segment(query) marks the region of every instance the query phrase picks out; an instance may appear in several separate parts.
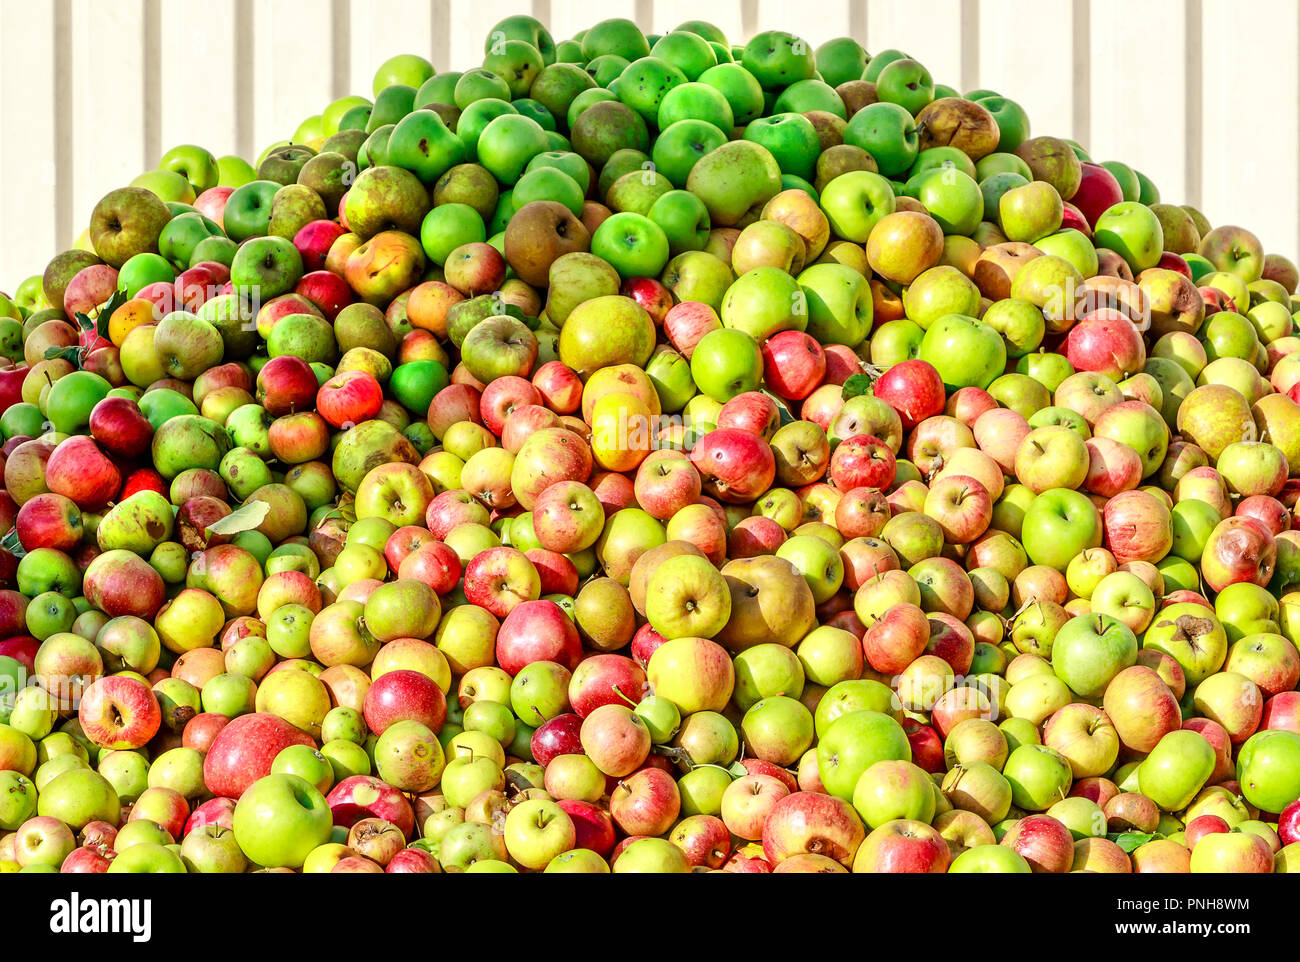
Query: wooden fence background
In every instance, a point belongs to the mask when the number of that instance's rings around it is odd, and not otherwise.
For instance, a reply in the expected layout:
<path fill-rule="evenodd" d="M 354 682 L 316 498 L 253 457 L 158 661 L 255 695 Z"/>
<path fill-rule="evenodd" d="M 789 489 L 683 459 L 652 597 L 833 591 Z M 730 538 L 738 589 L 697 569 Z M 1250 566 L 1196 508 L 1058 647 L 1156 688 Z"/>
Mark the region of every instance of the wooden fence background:
<path fill-rule="evenodd" d="M 462 69 L 479 64 L 489 26 L 510 13 L 530 12 L 549 24 L 558 41 L 603 17 L 630 16 L 648 31 L 665 32 L 687 18 L 709 18 L 738 43 L 761 29 L 789 29 L 815 44 L 849 33 L 873 51 L 898 46 L 928 65 L 937 82 L 994 88 L 1025 106 L 1036 132 L 1074 136 L 1099 159 L 1123 159 L 1155 178 L 1166 201 L 1197 203 L 1214 223 L 1239 223 L 1257 232 L 1267 248 L 1294 257 L 1300 252 L 1300 5 L 1294 0 L 667 0 L 245 0 L 0 0 L 0 288 L 10 290 L 80 233 L 97 198 L 148 168 L 172 145 L 191 142 L 251 158 L 336 97 L 355 92 L 369 96 L 373 70 L 392 53 L 419 52 L 441 69 Z"/>

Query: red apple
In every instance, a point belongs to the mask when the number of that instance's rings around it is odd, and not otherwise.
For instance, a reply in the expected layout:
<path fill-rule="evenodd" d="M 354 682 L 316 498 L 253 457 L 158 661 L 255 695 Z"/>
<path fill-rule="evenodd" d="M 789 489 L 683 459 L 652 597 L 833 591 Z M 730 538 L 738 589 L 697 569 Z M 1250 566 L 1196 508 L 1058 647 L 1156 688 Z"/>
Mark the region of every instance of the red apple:
<path fill-rule="evenodd" d="M 944 411 L 946 396 L 943 383 L 938 371 L 926 361 L 914 359 L 901 362 L 890 367 L 872 386 L 872 394 L 885 401 L 898 412 L 905 429 L 910 430 L 923 421 Z"/>
<path fill-rule="evenodd" d="M 208 790 L 217 795 L 238 799 L 250 784 L 271 772 L 272 763 L 281 750 L 292 745 L 317 746 L 311 737 L 276 715 L 258 712 L 236 717 L 217 736 L 204 760 L 204 780 Z"/>
<path fill-rule="evenodd" d="M 258 373 L 256 384 L 256 400 L 275 418 L 298 411 L 312 411 L 318 390 L 318 382 L 315 374 L 307 362 L 296 356 L 283 355 L 268 361 Z"/>
<path fill-rule="evenodd" d="M 418 721 L 436 733 L 440 730 L 446 718 L 447 704 L 443 690 L 427 675 L 418 671 L 400 669 L 385 673 L 374 680 L 363 699 L 363 713 L 367 727 L 376 735 L 381 734 L 395 722 L 410 720 Z"/>

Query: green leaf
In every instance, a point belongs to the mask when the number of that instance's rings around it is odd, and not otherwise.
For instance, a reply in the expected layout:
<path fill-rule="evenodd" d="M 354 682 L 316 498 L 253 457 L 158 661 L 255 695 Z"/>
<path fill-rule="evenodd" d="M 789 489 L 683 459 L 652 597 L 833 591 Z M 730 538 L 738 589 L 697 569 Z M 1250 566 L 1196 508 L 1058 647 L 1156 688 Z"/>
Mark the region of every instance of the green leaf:
<path fill-rule="evenodd" d="M 82 350 L 79 346 L 72 345 L 66 346 L 52 346 L 47 348 L 44 355 L 44 359 L 48 360 L 57 359 L 63 359 L 68 361 L 78 368 L 81 368 Z"/>
<path fill-rule="evenodd" d="M 865 374 L 856 374 L 849 377 L 845 382 L 842 388 L 842 398 L 847 401 L 852 398 L 870 393 L 872 388 L 873 379 Z"/>
<path fill-rule="evenodd" d="M 20 558 L 24 556 L 26 552 L 20 541 L 17 531 L 15 529 L 10 531 L 2 537 L 0 537 L 0 547 L 8 550 L 16 557 Z"/>
<path fill-rule="evenodd" d="M 113 294 L 95 313 L 94 317 L 86 313 L 78 312 L 74 315 L 74 320 L 81 331 L 95 330 L 99 336 L 107 338 L 107 324 L 113 313 L 128 299 L 124 290 L 116 290 Z"/>
<path fill-rule="evenodd" d="M 264 501 L 251 501 L 210 525 L 206 529 L 206 533 L 227 536 L 235 535 L 258 527 L 269 513 L 270 505 Z"/>
<path fill-rule="evenodd" d="M 778 410 L 780 425 L 781 426 L 791 423 L 797 419 L 786 402 L 781 398 L 763 388 L 762 393 L 773 400 Z"/>
<path fill-rule="evenodd" d="M 1142 845 L 1162 837 L 1154 833 L 1126 832 L 1109 834 L 1107 838 L 1116 844 L 1127 854 L 1131 853 Z"/>
<path fill-rule="evenodd" d="M 518 305 L 493 297 L 492 316 L 507 316 L 520 321 L 531 330 L 536 331 L 540 326 L 540 318 L 526 315 Z"/>

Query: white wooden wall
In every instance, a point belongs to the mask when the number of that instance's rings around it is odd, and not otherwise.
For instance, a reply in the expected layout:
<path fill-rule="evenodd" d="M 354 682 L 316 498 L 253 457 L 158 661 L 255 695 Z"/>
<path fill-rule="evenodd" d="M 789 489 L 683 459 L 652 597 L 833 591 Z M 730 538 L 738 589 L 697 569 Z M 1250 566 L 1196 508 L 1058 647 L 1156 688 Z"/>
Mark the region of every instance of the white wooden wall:
<path fill-rule="evenodd" d="M 1267 248 L 1294 257 L 1300 253 L 1300 8 L 1296 0 L 603 0 L 599 4 L 585 0 L 0 0 L 0 289 L 11 289 L 80 233 L 97 198 L 154 165 L 163 150 L 186 141 L 251 158 L 336 97 L 354 92 L 369 96 L 373 69 L 391 54 L 414 51 L 431 57 L 440 70 L 478 65 L 487 29 L 504 15 L 529 11 L 550 24 L 557 41 L 605 16 L 629 16 L 648 30 L 665 31 L 687 18 L 709 18 L 739 42 L 760 29 L 788 28 L 815 44 L 850 33 L 872 50 L 898 46 L 928 64 L 936 80 L 961 88 L 992 87 L 1024 104 L 1036 132 L 1076 137 L 1098 158 L 1125 160 L 1155 178 L 1167 201 L 1197 203 L 1214 223 L 1235 222 L 1257 231 Z"/>

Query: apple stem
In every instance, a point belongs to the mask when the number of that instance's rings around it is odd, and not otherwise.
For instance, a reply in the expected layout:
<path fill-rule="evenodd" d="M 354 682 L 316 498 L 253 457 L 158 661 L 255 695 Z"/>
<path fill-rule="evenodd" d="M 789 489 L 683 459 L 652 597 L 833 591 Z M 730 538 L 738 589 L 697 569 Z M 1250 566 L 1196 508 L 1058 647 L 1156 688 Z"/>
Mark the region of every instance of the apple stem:
<path fill-rule="evenodd" d="M 634 701 L 623 692 L 618 686 L 614 686 L 613 690 L 622 700 L 635 709 L 638 703 Z"/>

